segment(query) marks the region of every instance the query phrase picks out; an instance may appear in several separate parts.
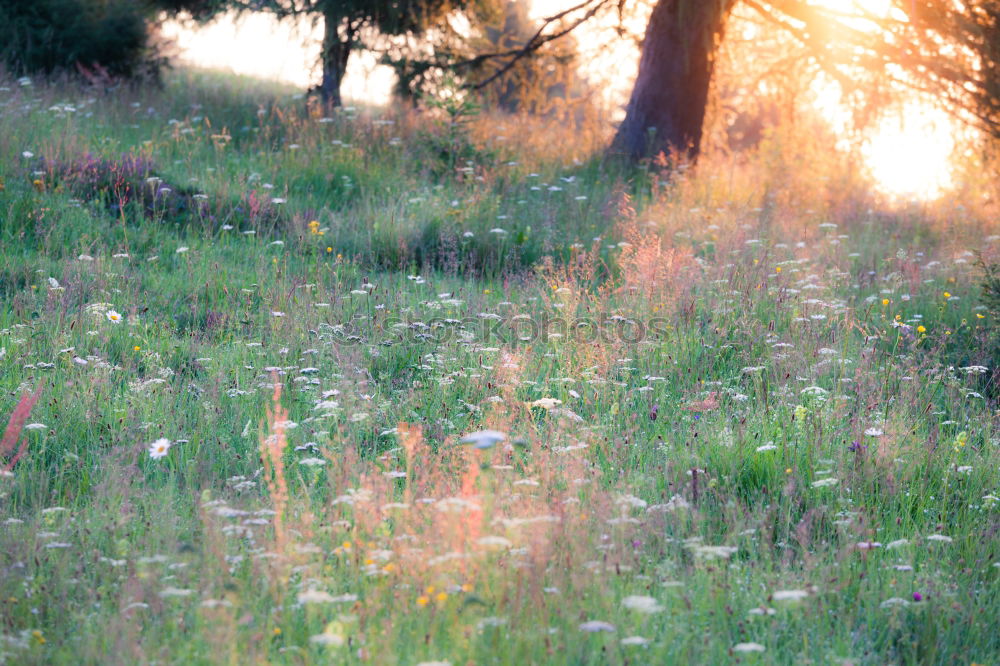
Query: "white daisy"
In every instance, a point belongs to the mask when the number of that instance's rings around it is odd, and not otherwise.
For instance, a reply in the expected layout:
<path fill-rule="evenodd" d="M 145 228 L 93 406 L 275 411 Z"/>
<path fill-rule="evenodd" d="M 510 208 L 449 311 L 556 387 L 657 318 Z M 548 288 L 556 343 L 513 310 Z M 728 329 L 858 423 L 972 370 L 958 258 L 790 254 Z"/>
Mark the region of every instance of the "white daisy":
<path fill-rule="evenodd" d="M 160 438 L 150 444 L 148 449 L 150 457 L 154 459 L 162 458 L 166 456 L 171 446 L 171 441 L 165 438 Z"/>

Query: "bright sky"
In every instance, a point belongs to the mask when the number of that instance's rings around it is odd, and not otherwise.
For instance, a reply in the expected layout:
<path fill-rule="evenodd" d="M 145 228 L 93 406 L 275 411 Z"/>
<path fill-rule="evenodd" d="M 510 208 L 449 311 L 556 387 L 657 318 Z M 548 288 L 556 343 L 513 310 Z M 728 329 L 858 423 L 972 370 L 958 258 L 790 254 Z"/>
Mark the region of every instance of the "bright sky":
<path fill-rule="evenodd" d="M 318 83 L 320 74 L 317 65 L 322 31 L 306 19 L 280 22 L 268 14 L 249 14 L 237 19 L 232 15 L 227 15 L 204 26 L 191 29 L 177 22 L 168 22 L 163 29 L 164 36 L 176 42 L 181 60 L 200 67 L 230 71 L 263 79 L 285 82 L 306 88 Z M 373 53 L 352 53 L 342 92 L 345 98 L 376 104 L 388 104 L 395 75 L 389 67 L 377 64 Z"/>
<path fill-rule="evenodd" d="M 237 19 L 228 16 L 193 30 L 176 23 L 165 25 L 164 35 L 177 41 L 182 60 L 201 67 L 227 70 L 260 78 L 288 82 L 304 88 L 315 84 L 320 76 L 316 68 L 321 32 L 307 21 L 280 23 L 268 15 L 254 14 Z M 898 198 L 932 198 L 942 193 L 951 184 L 949 161 L 954 148 L 955 122 L 946 113 L 927 104 L 914 100 L 884 119 L 866 138 L 862 150 L 868 168 L 882 191 Z M 625 102 L 635 73 L 638 56 L 636 49 L 622 40 L 616 40 L 610 26 L 592 26 L 576 33 L 579 45 L 594 54 L 584 70 L 592 77 L 594 72 L 613 72 L 602 86 L 609 101 Z M 373 53 L 352 54 L 343 90 L 345 99 L 384 105 L 390 101 L 394 75 L 390 68 L 377 64 Z M 841 101 L 835 87 L 817 88 L 819 110 L 835 128 L 846 129 L 850 111 Z M 846 11 L 858 3 L 869 11 L 884 14 L 889 6 L 888 0 L 816 0 L 834 9 Z M 579 0 L 536 0 L 535 17 L 553 14 L 561 5 L 570 6 Z M 642 34 L 644 17 L 636 17 L 632 28 L 637 34 Z"/>

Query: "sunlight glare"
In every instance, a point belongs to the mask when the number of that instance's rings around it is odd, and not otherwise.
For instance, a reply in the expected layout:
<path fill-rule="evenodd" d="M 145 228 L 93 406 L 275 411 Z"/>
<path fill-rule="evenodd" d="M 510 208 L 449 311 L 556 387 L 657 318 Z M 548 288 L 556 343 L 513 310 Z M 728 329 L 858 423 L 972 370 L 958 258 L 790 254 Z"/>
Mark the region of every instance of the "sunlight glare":
<path fill-rule="evenodd" d="M 884 119 L 862 146 L 862 153 L 873 178 L 887 194 L 913 199 L 927 199 L 939 197 L 952 186 L 951 171 L 951 159 L 955 147 L 954 132 L 954 120 L 942 111 L 925 102 L 914 101 L 906 104 L 896 115 Z"/>
<path fill-rule="evenodd" d="M 174 41 L 182 62 L 204 68 L 225 70 L 262 79 L 285 82 L 304 89 L 317 84 L 320 76 L 317 65 L 321 36 L 320 26 L 315 26 L 307 19 L 279 21 L 272 16 L 264 14 L 249 14 L 238 18 L 231 12 L 203 26 L 192 26 L 176 21 L 168 21 L 163 28 L 163 36 Z M 345 99 L 377 105 L 389 104 L 395 76 L 391 68 L 377 64 L 374 53 L 362 51 L 352 55 L 342 89 Z"/>
<path fill-rule="evenodd" d="M 235 73 L 282 81 L 304 88 L 315 85 L 319 77 L 315 64 L 318 58 L 321 31 L 307 20 L 279 22 L 268 15 L 252 14 L 238 18 L 230 13 L 204 26 L 191 27 L 171 20 L 164 28 L 164 36 L 176 40 L 183 61 L 202 67 L 231 70 Z M 907 100 L 899 111 L 891 112 L 863 136 L 860 152 L 878 189 L 891 197 L 924 199 L 940 196 L 950 185 L 951 156 L 959 129 L 955 120 L 928 102 L 914 98 Z M 581 50 L 581 72 L 599 85 L 606 102 L 622 117 L 638 61 L 638 50 L 632 42 L 616 39 L 611 16 L 600 23 L 583 26 L 575 35 Z M 395 75 L 390 68 L 377 64 L 374 53 L 364 51 L 352 56 L 343 88 L 346 100 L 378 105 L 389 104 Z M 850 110 L 841 100 L 839 90 L 827 80 L 817 80 L 813 87 L 816 108 L 841 136 L 848 137 Z M 883 17 L 892 10 L 890 0 L 814 0 L 832 10 L 849 14 L 861 9 Z M 535 0 L 532 16 L 539 19 L 573 5 L 576 0 Z M 628 20 L 628 29 L 641 35 L 648 12 L 639 12 Z"/>
<path fill-rule="evenodd" d="M 874 128 L 864 130 L 860 149 L 867 171 L 881 192 L 895 199 L 931 199 L 939 197 L 952 186 L 952 160 L 956 137 L 961 131 L 957 121 L 927 99 L 912 94 L 898 107 L 887 111 Z M 842 101 L 839 88 L 823 76 L 812 85 L 816 97 L 815 106 L 838 134 L 845 137 L 849 135 L 850 108 Z M 881 17 L 896 14 L 889 0 L 819 0 L 818 4 L 838 12 L 848 13 L 865 12 Z M 862 20 L 858 27 L 864 29 L 874 29 L 874 24 Z"/>

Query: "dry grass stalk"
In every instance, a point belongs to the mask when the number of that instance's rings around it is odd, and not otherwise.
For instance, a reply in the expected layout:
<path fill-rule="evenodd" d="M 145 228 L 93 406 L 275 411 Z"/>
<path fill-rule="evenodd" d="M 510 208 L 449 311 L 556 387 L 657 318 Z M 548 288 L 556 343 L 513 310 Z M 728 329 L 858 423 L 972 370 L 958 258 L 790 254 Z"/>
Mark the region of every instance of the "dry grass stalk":
<path fill-rule="evenodd" d="M 273 518 L 277 553 L 284 553 L 287 545 L 287 535 L 283 524 L 289 496 L 284 467 L 283 454 L 287 446 L 286 430 L 288 417 L 288 412 L 282 405 L 280 401 L 282 386 L 275 375 L 274 380 L 273 408 L 266 408 L 266 414 L 269 434 L 261 439 L 260 445 L 262 462 L 264 469 L 263 475 L 266 481 L 275 513 Z"/>
<path fill-rule="evenodd" d="M 17 448 L 17 443 L 25 423 L 40 395 L 42 388 L 38 388 L 34 393 L 22 397 L 13 411 L 0 443 L 0 459 L 13 455 L 3 468 L 3 472 L 10 472 L 26 451 L 27 443 L 27 438 Z"/>

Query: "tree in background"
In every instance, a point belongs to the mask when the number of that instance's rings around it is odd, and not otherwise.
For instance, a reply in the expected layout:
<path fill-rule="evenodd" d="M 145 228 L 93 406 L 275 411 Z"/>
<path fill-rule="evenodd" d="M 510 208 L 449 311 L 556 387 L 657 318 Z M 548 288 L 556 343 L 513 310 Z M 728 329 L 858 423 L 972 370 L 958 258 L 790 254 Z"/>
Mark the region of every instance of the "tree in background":
<path fill-rule="evenodd" d="M 341 87 L 352 51 L 371 46 L 381 38 L 393 36 L 412 37 L 423 35 L 432 29 L 440 33 L 452 31 L 448 18 L 460 12 L 476 12 L 489 5 L 481 0 L 233 0 L 232 6 L 242 11 L 263 11 L 272 13 L 280 18 L 306 16 L 323 23 L 323 37 L 320 56 L 322 76 L 318 90 L 325 103 L 334 106 L 342 105 Z"/>
<path fill-rule="evenodd" d="M 808 49 L 809 57 L 839 82 L 847 95 L 863 95 L 887 82 L 935 95 L 957 116 L 1000 138 L 1000 0 L 970 0 L 961 4 L 947 0 L 893 0 L 892 11 L 882 17 L 859 7 L 848 11 L 837 11 L 800 0 L 657 0 L 646 28 L 638 74 L 623 120 L 613 141 L 612 150 L 635 160 L 663 153 L 693 160 L 698 155 L 715 60 L 731 12 L 740 1 L 786 31 Z"/>
<path fill-rule="evenodd" d="M 383 50 L 382 61 L 392 67 L 397 75 L 396 93 L 403 99 L 419 100 L 458 94 L 463 97 L 473 94 L 484 106 L 512 113 L 522 112 L 537 115 L 558 115 L 565 118 L 571 117 L 592 99 L 594 91 L 580 74 L 577 42 L 569 33 L 559 40 L 537 41 L 543 22 L 530 18 L 530 0 L 491 0 L 497 4 L 480 3 L 475 12 L 467 14 L 468 23 L 461 31 L 437 30 L 418 43 L 394 44 Z"/>
<path fill-rule="evenodd" d="M 487 105 L 512 113 L 524 112 L 536 115 L 553 114 L 570 115 L 574 101 L 586 101 L 592 91 L 578 72 L 577 43 L 571 34 L 564 39 L 545 45 L 519 61 L 501 77 L 481 89 Z M 483 37 L 477 46 L 481 52 L 503 52 L 523 48 L 537 32 L 538 24 L 529 17 L 530 2 L 526 0 L 512 0 L 506 3 L 501 20 L 482 26 Z"/>

